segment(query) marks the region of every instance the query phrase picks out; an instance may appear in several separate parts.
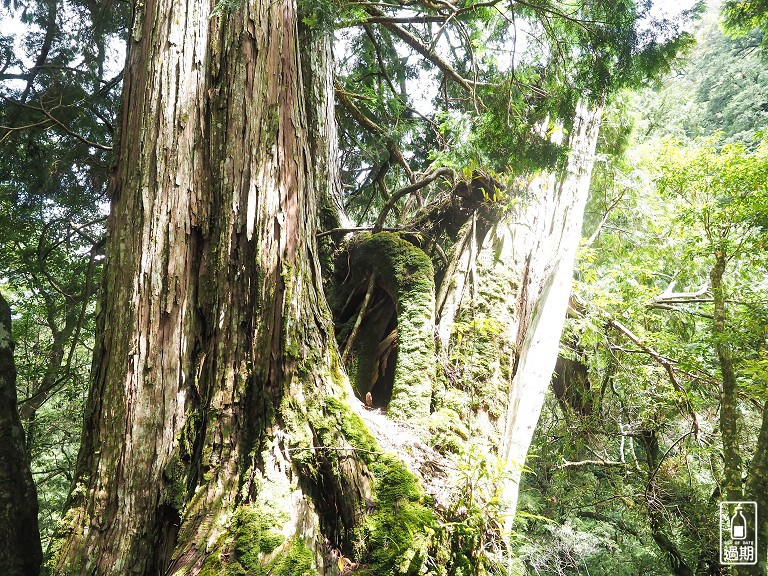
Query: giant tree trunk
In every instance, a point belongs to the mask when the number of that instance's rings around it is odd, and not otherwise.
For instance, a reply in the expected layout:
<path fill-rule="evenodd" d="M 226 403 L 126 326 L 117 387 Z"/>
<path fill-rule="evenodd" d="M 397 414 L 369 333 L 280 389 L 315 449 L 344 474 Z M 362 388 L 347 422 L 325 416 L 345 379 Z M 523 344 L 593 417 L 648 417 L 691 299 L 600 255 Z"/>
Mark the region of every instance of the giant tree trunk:
<path fill-rule="evenodd" d="M 310 33 L 299 34 L 296 0 L 246 0 L 231 12 L 211 13 L 208 0 L 137 2 L 126 74 L 119 165 L 114 179 L 96 353 L 82 445 L 66 523 L 52 564 L 55 574 L 142 575 L 215 573 L 229 563 L 249 571 L 266 562 L 276 573 L 325 568 L 323 543 L 348 550 L 361 499 L 369 493 L 366 466 L 338 455 L 347 444 L 339 429 L 351 425 L 344 408 L 348 385 L 338 367 L 315 249 L 316 206 L 333 166 L 331 114 L 329 45 Z M 313 43 L 312 58 L 300 62 L 299 40 Z M 325 94 L 319 109 L 308 110 L 307 94 Z M 322 156 L 316 174 L 313 154 Z"/>
<path fill-rule="evenodd" d="M 13 356 L 13 344 L 11 334 L 11 309 L 0 293 L 0 573 L 9 576 L 37 576 L 42 559 L 37 515 L 38 511 L 37 494 L 30 469 L 29 460 L 25 445 L 24 431 L 17 411 L 16 374 Z"/>
<path fill-rule="evenodd" d="M 508 519 L 512 518 L 516 510 L 520 474 L 528 453 L 555 365 L 570 296 L 576 253 L 581 237 L 583 217 L 588 195 L 602 111 L 601 107 L 592 109 L 582 102 L 578 107 L 568 143 L 571 149 L 566 168 L 554 186 L 543 187 L 547 192 L 535 215 L 528 214 L 525 222 L 530 222 L 533 234 L 527 234 L 526 264 L 522 271 L 522 285 L 518 303 L 517 352 L 514 374 L 509 393 L 501 455 L 510 467 L 510 477 L 505 486 L 505 498 L 508 504 Z"/>

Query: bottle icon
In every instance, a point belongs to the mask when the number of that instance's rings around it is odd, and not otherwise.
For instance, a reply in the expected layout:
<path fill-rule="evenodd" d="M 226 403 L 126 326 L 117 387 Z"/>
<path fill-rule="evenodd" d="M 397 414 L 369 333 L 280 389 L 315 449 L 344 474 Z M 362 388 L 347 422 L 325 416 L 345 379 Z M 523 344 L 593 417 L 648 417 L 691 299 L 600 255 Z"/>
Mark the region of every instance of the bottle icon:
<path fill-rule="evenodd" d="M 731 519 L 731 537 L 735 540 L 744 540 L 747 536 L 747 522 L 742 511 L 741 506 L 738 506 Z"/>

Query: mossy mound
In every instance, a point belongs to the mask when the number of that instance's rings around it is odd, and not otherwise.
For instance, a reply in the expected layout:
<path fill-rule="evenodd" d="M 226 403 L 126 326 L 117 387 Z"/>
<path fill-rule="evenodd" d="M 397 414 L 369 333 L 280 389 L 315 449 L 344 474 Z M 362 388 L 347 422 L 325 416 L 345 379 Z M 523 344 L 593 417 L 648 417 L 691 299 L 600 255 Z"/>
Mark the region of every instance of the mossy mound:
<path fill-rule="evenodd" d="M 431 509 L 425 505 L 425 495 L 416 478 L 407 469 L 404 464 L 391 455 L 385 455 L 371 465 L 376 477 L 374 495 L 376 509 L 366 520 L 361 534 L 367 550 L 366 559 L 370 567 L 370 573 L 379 576 L 413 576 L 424 573 L 437 529 L 437 522 Z"/>
<path fill-rule="evenodd" d="M 312 550 L 302 539 L 297 537 L 287 541 L 284 535 L 280 532 L 281 520 L 271 511 L 256 505 L 247 505 L 239 508 L 232 519 L 228 533 L 221 537 L 219 547 L 210 555 L 203 566 L 199 576 L 317 576 Z"/>
<path fill-rule="evenodd" d="M 370 305 L 371 310 L 353 344 L 347 366 L 355 391 L 362 399 L 380 377 L 387 380 L 387 386 L 374 391 L 374 398 L 380 395 L 386 399 L 378 405 L 387 407 L 390 415 L 396 419 L 416 421 L 428 417 L 436 370 L 434 330 L 435 290 L 433 265 L 428 256 L 419 248 L 398 234 L 384 232 L 375 234 L 361 234 L 347 245 L 348 261 L 338 270 L 345 272 L 335 297 L 337 317 L 340 313 L 344 318 L 339 327 L 339 334 L 343 339 L 349 333 L 357 318 L 357 308 L 353 311 L 340 309 L 357 294 L 367 283 L 367 279 L 374 275 L 377 294 L 382 306 Z M 381 343 L 392 331 L 396 327 L 396 357 L 394 369 L 387 373 L 383 367 L 385 358 L 381 358 Z M 395 313 L 394 323 L 386 312 L 387 308 Z M 381 374 L 375 373 L 381 367 Z"/>

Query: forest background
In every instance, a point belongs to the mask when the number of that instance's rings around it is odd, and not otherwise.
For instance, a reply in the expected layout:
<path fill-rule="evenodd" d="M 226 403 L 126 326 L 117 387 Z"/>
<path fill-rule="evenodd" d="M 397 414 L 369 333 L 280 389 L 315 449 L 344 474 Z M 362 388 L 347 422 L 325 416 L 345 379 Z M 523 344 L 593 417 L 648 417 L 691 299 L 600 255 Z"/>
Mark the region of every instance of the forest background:
<path fill-rule="evenodd" d="M 418 406 L 398 398 L 394 360 L 405 361 L 405 305 L 395 296 L 386 315 L 385 287 L 374 288 L 374 273 L 356 278 L 343 234 L 386 229 L 427 254 L 437 277 L 448 277 L 465 252 L 472 315 L 457 309 L 446 336 L 435 335 L 439 367 L 424 368 L 442 388 L 432 395 L 426 441 L 416 432 L 411 449 L 438 472 L 426 498 L 416 484 L 410 499 L 439 513 L 433 529 L 452 551 L 446 558 L 434 553 L 435 542 L 404 540 L 395 558 L 381 558 L 340 538 L 334 562 L 341 574 L 386 566 L 387 573 L 502 574 L 724 574 L 719 558 L 719 501 L 748 498 L 768 509 L 768 333 L 765 229 L 768 224 L 768 76 L 763 31 L 767 10 L 758 2 L 694 7 L 670 20 L 650 18 L 650 5 L 640 7 L 647 27 L 601 27 L 614 3 L 521 3 L 503 14 L 494 2 L 451 6 L 455 16 L 439 13 L 440 3 L 425 3 L 421 13 L 384 12 L 363 2 L 345 5 L 331 22 L 335 4 L 319 2 L 303 8 L 303 27 L 336 36 L 335 80 L 343 210 L 319 209 L 322 265 L 341 357 L 360 402 L 379 411 L 398 401 L 401 410 L 419 415 Z M 40 547 L 52 557 L 73 497 L 93 362 L 115 137 L 120 121 L 121 43 L 139 40 L 128 3 L 6 0 L 0 47 L 0 288 L 11 309 L 18 412 L 39 508 Z M 512 213 L 528 201 L 521 191 L 541 174 L 562 172 L 569 151 L 555 142 L 557 133 L 575 134 L 579 96 L 586 94 L 604 108 L 564 331 L 553 377 L 523 469 L 514 527 L 507 531 L 499 494 L 512 473 L 487 437 L 495 434 L 507 393 L 488 382 L 507 381 L 516 367 L 489 362 L 507 343 L 496 303 L 501 287 L 477 280 L 494 267 L 481 259 L 481 228 L 493 220 L 472 204 L 457 209 L 475 215 L 450 224 L 438 200 L 447 194 Z M 231 537 L 212 552 L 236 559 L 207 570 L 253 570 L 238 538 L 237 515 Z M 301 555 L 276 563 L 262 543 L 258 562 L 303 574 Z M 522 40 L 510 51 L 507 34 L 516 16 Z M 239 10 L 237 1 L 217 3 L 212 17 Z M 428 292 L 440 302 L 440 286 L 416 284 L 410 290 Z M 376 339 L 372 358 L 361 347 L 368 337 Z M 362 359 L 377 365 L 373 374 L 361 374 Z M 364 535 L 376 543 L 377 528 L 366 523 Z M 377 337 L 359 319 L 374 316 Z M 627 29 L 635 33 L 623 63 Z M 386 530 L 414 528 L 407 523 L 383 526 Z M 13 31 L 10 17 L 25 25 Z M 351 274 L 357 285 L 343 288 Z"/>

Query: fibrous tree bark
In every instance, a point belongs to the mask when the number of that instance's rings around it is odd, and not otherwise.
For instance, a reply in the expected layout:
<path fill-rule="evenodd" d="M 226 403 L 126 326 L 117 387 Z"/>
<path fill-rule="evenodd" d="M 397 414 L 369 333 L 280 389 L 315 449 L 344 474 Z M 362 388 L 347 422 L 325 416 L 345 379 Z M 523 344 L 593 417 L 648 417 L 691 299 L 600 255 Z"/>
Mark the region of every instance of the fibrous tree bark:
<path fill-rule="evenodd" d="M 30 469 L 29 459 L 26 449 L 24 432 L 17 410 L 16 373 L 13 356 L 13 343 L 11 333 L 11 309 L 0 293 L 0 570 L 9 576 L 37 576 L 42 560 L 42 554 L 37 516 L 38 509 L 36 489 Z"/>
<path fill-rule="evenodd" d="M 501 455 L 509 463 L 511 475 L 505 489 L 510 521 L 515 514 L 520 476 L 543 404 L 544 396 L 554 369 L 570 296 L 576 253 L 580 241 L 584 209 L 587 200 L 603 106 L 590 106 L 583 101 L 577 108 L 568 144 L 571 150 L 564 173 L 553 184 L 542 188 L 550 192 L 539 211 L 529 216 L 534 233 L 529 237 L 521 292 L 515 370 L 509 393 Z"/>
<path fill-rule="evenodd" d="M 405 467 L 383 454 L 351 406 L 352 396 L 338 358 L 322 284 L 315 234 L 321 215 L 331 226 L 340 224 L 334 136 L 330 43 L 322 30 L 302 26 L 295 0 L 226 2 L 213 12 L 208 2 L 157 0 L 136 4 L 126 74 L 118 164 L 110 187 L 112 198 L 92 379 L 75 482 L 49 567 L 54 574 L 120 575 L 257 573 L 290 574 L 343 574 L 354 559 L 391 574 L 421 573 L 438 529 L 431 512 L 422 505 L 423 494 Z M 513 343 L 494 373 L 502 382 L 500 400 L 483 414 L 503 434 L 496 451 L 511 465 L 507 486 L 508 516 L 514 515 L 519 466 L 523 463 L 554 364 L 565 312 L 599 121 L 599 110 L 580 106 L 570 137 L 571 154 L 562 175 L 545 175 L 527 186 L 521 209 L 496 221 L 473 218 L 456 269 L 473 296 L 481 287 L 479 267 L 507 283 L 496 290 L 496 304 L 505 307 L 504 343 Z M 436 305 L 432 265 L 425 253 L 400 237 L 378 233 L 367 239 L 385 259 L 368 267 L 389 295 L 397 315 L 398 347 L 391 403 L 401 417 L 424 427 L 438 395 L 433 331 L 436 314 L 440 314 L 439 334 L 445 334 L 462 305 L 462 297 L 443 292 Z"/>
<path fill-rule="evenodd" d="M 341 429 L 348 386 L 338 367 L 314 243 L 319 195 L 327 194 L 334 162 L 329 43 L 301 27 L 295 0 L 249 0 L 213 13 L 209 2 L 158 0 L 136 4 L 127 64 L 118 165 L 114 176 L 96 354 L 75 483 L 50 567 L 54 574 L 117 574 L 126 575 L 218 573 L 231 564 L 248 571 L 267 563 L 274 573 L 323 572 L 326 554 L 343 545 L 348 552 L 361 501 L 370 491 L 366 469 L 354 458 L 340 458 L 347 444 Z"/>

